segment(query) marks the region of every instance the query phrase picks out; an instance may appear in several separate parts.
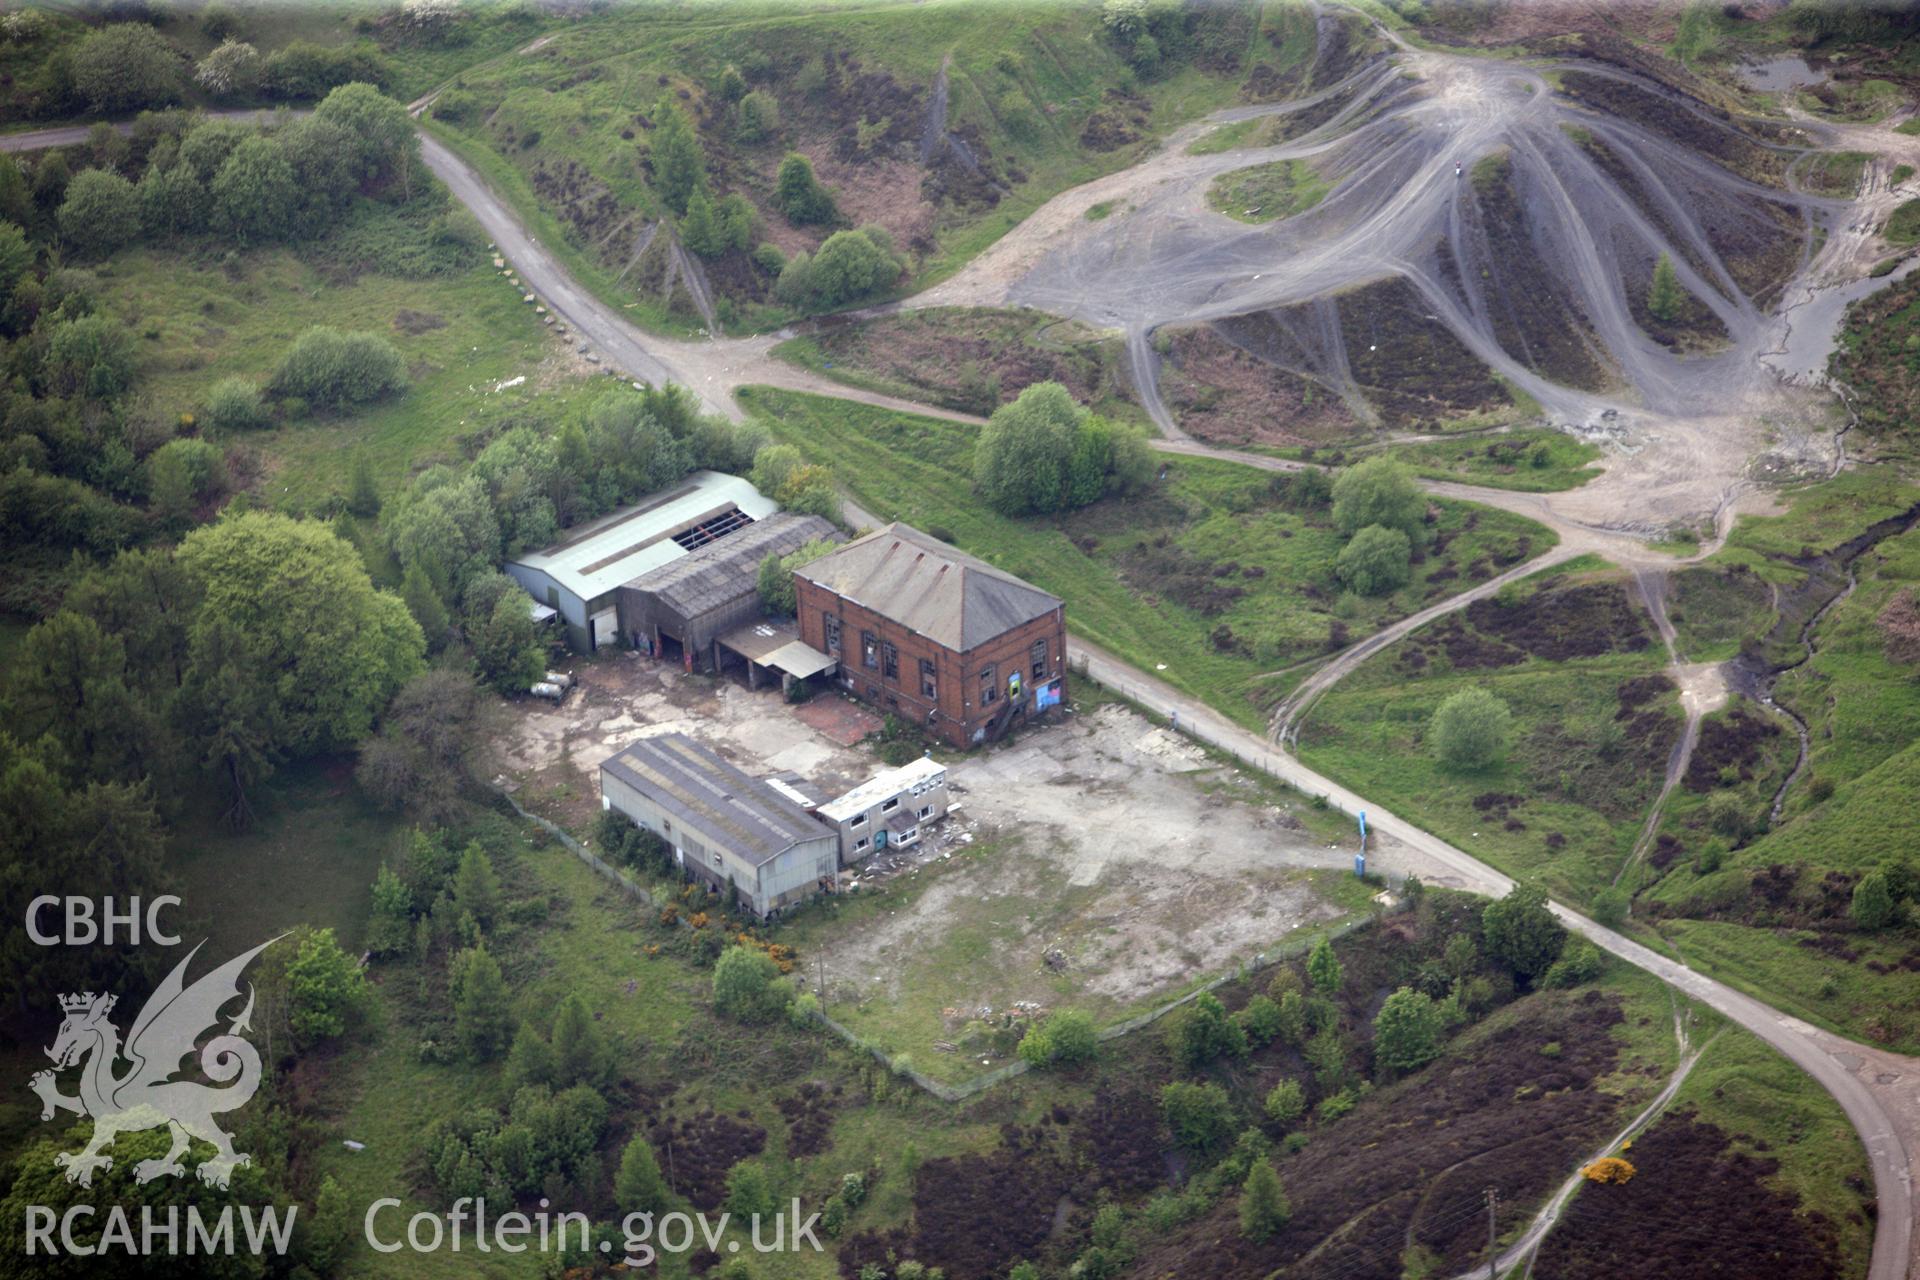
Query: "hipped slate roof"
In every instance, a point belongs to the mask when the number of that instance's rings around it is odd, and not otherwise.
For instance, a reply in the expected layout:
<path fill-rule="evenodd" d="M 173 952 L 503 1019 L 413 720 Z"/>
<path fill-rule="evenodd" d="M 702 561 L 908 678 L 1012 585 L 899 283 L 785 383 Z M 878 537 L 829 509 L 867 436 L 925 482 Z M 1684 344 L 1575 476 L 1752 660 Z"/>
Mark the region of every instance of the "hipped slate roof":
<path fill-rule="evenodd" d="M 1060 607 L 1063 601 L 909 526 L 895 522 L 863 536 L 797 570 L 796 575 L 908 627 L 950 649 L 964 652 Z"/>
<path fill-rule="evenodd" d="M 601 770 L 640 792 L 704 838 L 730 850 L 753 865 L 762 865 L 798 843 L 835 834 L 793 801 L 739 769 L 684 734 L 672 733 L 638 741 L 602 763 Z"/>
<path fill-rule="evenodd" d="M 831 523 L 818 516 L 783 512 L 771 515 L 714 543 L 643 574 L 624 584 L 629 589 L 648 592 L 683 617 L 693 617 L 757 590 L 758 567 L 768 554 L 786 555 L 813 539 L 839 540 L 840 535 Z"/>

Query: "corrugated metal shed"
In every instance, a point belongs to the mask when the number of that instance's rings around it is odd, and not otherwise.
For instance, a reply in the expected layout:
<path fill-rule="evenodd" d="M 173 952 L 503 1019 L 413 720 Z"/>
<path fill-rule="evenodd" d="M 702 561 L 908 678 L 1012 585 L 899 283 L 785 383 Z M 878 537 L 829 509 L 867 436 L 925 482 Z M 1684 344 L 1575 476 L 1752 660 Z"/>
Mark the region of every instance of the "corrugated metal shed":
<path fill-rule="evenodd" d="M 763 865 L 800 842 L 820 839 L 833 834 L 792 800 L 747 774 L 684 734 L 673 733 L 640 740 L 601 764 L 602 770 L 626 783 L 681 822 L 751 865 Z"/>
<path fill-rule="evenodd" d="M 786 555 L 815 539 L 839 540 L 841 536 L 832 524 L 819 516 L 780 512 L 768 516 L 709 545 L 664 564 L 624 584 L 631 589 L 652 593 L 661 603 L 683 617 L 692 618 L 733 601 L 746 592 L 756 592 L 759 566 L 768 554 Z"/>
<path fill-rule="evenodd" d="M 524 554 L 511 563 L 542 573 L 581 601 L 590 601 L 643 574 L 693 553 L 674 538 L 711 521 L 722 519 L 734 509 L 757 522 L 775 513 L 779 508 L 743 478 L 710 471 L 695 472 L 681 484 L 639 503 L 569 530 L 566 537 L 541 551 Z M 752 529 L 749 525 L 710 545 L 716 548 Z"/>
<path fill-rule="evenodd" d="M 878 529 L 799 569 L 796 575 L 962 653 L 1061 607 L 1063 601 L 916 529 L 896 522 Z"/>

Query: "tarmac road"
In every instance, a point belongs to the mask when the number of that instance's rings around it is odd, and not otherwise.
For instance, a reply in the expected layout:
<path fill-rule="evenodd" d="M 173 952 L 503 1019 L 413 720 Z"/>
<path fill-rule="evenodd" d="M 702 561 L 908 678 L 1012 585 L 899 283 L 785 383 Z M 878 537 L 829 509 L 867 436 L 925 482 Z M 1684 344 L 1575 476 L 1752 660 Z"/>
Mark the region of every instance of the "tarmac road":
<path fill-rule="evenodd" d="M 1869 1280 L 1908 1280 L 1913 1222 L 1911 1146 L 1920 1144 L 1920 1072 L 1913 1061 L 1832 1036 L 1555 904 L 1565 924 L 1613 954 L 1662 978 L 1764 1040 L 1807 1072 L 1838 1100 L 1867 1149 L 1879 1203 Z M 926 407 L 852 391 L 771 359 L 771 338 L 692 343 L 649 337 L 576 282 L 473 171 L 432 137 L 422 135 L 424 161 L 470 209 L 531 290 L 621 373 L 657 383 L 677 381 L 693 390 L 708 408 L 738 417 L 732 389 L 760 381 L 925 413 Z M 1350 814 L 1367 811 L 1369 825 L 1403 843 L 1423 878 L 1492 895 L 1505 893 L 1513 882 L 1466 852 L 1346 790 L 1186 695 L 1075 638 L 1071 646 L 1087 673 L 1165 716 L 1177 711 L 1182 728 Z M 1422 181 L 1367 215 L 1363 224 L 1375 240 L 1417 213 L 1431 213 L 1433 179 L 1449 173 L 1454 154 L 1472 157 L 1472 151 L 1449 150 L 1419 166 Z M 1325 248 L 1310 254 L 1289 288 L 1333 288 L 1354 276 Z M 1558 506 L 1542 496 L 1434 484 L 1433 491 L 1513 508 L 1524 500 L 1535 519 Z M 19 151 L 85 141 L 84 127 L 0 136 L 0 150 Z M 1156 262 L 1178 277 L 1155 250 L 1131 265 L 1134 289 L 1164 295 L 1169 291 L 1155 280 Z M 1620 537 L 1558 515 L 1550 523 L 1563 533 L 1559 554 L 1570 547 L 1566 528 L 1578 529 L 1581 537 Z M 1751 363 L 1766 330 L 1757 323 L 1741 335 L 1740 346 Z M 1453 92 L 1455 119 L 1472 122 L 1472 93 Z M 1547 385 L 1548 403 L 1597 403 Z M 1097 273 L 1081 289 L 1100 288 L 1113 298 L 1112 281 Z M 1240 297 L 1218 306 L 1223 315 L 1263 299 Z M 988 269 L 1005 250 L 997 247 L 967 271 Z M 1115 182 L 1108 178 L 1066 196 L 1088 203 L 1087 191 Z M 1651 389 L 1664 381 L 1650 362 L 1644 384 Z M 1070 291 L 1060 292 L 1061 310 L 1073 313 Z M 1530 388 L 1540 381 L 1530 373 L 1516 381 Z M 1355 240 L 1342 237 L 1346 253 L 1356 254 Z M 1675 164 L 1699 164 L 1696 157 L 1680 156 Z M 950 280 L 932 294 L 953 294 Z M 1359 260 L 1381 261 L 1377 249 Z M 1284 300 L 1268 291 L 1268 304 Z"/>

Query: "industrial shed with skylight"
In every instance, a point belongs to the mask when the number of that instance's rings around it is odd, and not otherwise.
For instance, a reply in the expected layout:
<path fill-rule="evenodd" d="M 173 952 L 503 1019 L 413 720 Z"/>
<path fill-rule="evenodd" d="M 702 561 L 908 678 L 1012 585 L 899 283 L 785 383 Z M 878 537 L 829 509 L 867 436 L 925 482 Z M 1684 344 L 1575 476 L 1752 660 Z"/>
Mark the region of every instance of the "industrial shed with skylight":
<path fill-rule="evenodd" d="M 620 586 L 745 531 L 778 511 L 778 506 L 741 477 L 700 470 L 669 490 L 571 529 L 553 546 L 512 559 L 503 567 L 538 603 L 556 611 L 566 627 L 570 643 L 583 653 L 618 642 L 621 632 L 616 596 Z"/>

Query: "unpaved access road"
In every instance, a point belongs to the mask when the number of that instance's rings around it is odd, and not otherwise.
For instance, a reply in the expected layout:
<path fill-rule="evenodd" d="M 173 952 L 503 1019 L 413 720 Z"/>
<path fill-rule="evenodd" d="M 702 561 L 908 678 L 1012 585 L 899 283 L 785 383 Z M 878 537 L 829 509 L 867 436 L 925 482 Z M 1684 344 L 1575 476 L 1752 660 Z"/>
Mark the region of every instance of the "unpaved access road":
<path fill-rule="evenodd" d="M 1909 1275 L 1913 1218 L 1911 1150 L 1920 1148 L 1920 1063 L 1845 1041 L 1788 1015 L 1555 904 L 1564 923 L 1611 953 L 1648 971 L 1757 1035 L 1807 1072 L 1838 1100 L 1866 1147 L 1874 1177 L 1879 1214 L 1868 1280 L 1905 1280 Z M 534 291 L 626 375 L 658 382 L 680 380 L 715 410 L 739 416 L 730 393 L 736 386 L 760 382 L 926 413 L 924 407 L 886 397 L 869 397 L 787 367 L 766 354 L 771 340 L 688 342 L 652 339 L 577 283 L 465 163 L 430 136 L 422 139 L 427 164 L 469 208 Z M 1400 842 L 1428 868 L 1425 878 L 1497 897 L 1513 887 L 1508 877 L 1414 824 L 1340 787 L 1199 703 L 1076 639 L 1074 659 L 1082 670 L 1164 716 L 1177 712 L 1183 729 L 1352 815 L 1366 810 L 1372 828 Z M 62 130 L 0 138 L 0 146 L 12 151 L 65 144 Z M 1449 484 L 1434 491 L 1505 506 L 1515 495 Z M 1716 514 L 1729 506 L 1728 485 L 1717 480 L 1705 492 Z M 1727 476 L 1723 456 L 1712 474 Z"/>

